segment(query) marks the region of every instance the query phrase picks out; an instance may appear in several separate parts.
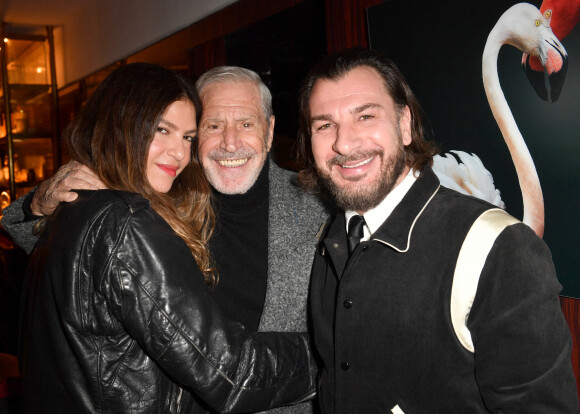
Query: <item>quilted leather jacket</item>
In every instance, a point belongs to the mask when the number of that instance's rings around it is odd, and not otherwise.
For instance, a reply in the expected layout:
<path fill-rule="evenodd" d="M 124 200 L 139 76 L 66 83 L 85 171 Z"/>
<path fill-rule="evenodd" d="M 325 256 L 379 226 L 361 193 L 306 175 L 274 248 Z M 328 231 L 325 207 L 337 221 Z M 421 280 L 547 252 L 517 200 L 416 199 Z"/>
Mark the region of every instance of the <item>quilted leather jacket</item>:
<path fill-rule="evenodd" d="M 79 191 L 79 198 L 71 204 L 63 203 L 47 221 L 45 230 L 32 254 L 27 277 L 28 283 L 22 343 L 24 412 L 91 413 L 175 413 L 203 411 L 194 400 L 192 393 L 216 411 L 244 412 L 267 409 L 275 406 L 303 401 L 314 394 L 316 370 L 306 333 L 247 333 L 242 325 L 228 320 L 212 300 L 204 280 L 188 248 L 163 219 L 150 208 L 149 202 L 137 194 L 107 190 L 103 191 Z"/>

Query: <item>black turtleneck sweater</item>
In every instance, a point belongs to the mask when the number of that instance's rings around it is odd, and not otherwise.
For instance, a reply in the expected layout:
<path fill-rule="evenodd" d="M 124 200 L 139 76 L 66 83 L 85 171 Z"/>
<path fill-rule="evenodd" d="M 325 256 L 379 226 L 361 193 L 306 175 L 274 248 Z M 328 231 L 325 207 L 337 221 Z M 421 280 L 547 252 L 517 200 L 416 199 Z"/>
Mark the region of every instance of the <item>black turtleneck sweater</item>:
<path fill-rule="evenodd" d="M 248 330 L 257 331 L 265 299 L 268 268 L 268 252 L 269 170 L 268 158 L 255 184 L 245 194 L 227 195 L 214 191 L 214 204 L 217 217 L 215 230 L 209 244 L 211 253 L 219 274 L 219 283 L 212 292 L 215 299 L 227 314 L 245 325 Z"/>

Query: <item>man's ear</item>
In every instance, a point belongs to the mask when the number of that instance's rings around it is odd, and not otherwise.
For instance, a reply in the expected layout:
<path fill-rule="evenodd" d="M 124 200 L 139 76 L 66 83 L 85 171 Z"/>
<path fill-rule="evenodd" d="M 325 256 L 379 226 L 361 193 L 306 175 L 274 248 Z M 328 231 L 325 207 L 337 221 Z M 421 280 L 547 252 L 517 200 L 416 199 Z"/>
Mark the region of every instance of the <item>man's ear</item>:
<path fill-rule="evenodd" d="M 273 139 L 274 133 L 275 120 L 275 116 L 272 115 L 270 118 L 269 129 L 266 142 L 266 146 L 267 152 L 269 152 L 272 146 Z"/>
<path fill-rule="evenodd" d="M 411 122 L 412 122 L 410 110 L 408 106 L 405 106 L 401 112 L 399 116 L 399 128 L 401 132 L 403 145 L 406 146 L 410 145 L 412 141 L 412 129 Z"/>

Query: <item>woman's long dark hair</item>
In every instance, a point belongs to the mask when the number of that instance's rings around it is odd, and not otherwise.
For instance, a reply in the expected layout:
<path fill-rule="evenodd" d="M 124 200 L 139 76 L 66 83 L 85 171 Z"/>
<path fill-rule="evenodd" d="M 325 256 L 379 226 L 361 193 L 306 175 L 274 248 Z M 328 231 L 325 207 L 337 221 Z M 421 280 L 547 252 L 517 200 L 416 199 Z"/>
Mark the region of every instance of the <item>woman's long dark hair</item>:
<path fill-rule="evenodd" d="M 197 125 L 202 111 L 200 99 L 192 82 L 170 70 L 148 63 L 133 63 L 121 67 L 112 72 L 97 88 L 77 117 L 65 131 L 64 136 L 66 146 L 71 158 L 85 165 L 95 172 L 108 188 L 138 193 L 149 200 L 154 210 L 165 219 L 177 234 L 186 242 L 206 280 L 212 286 L 217 283 L 217 277 L 212 267 L 207 243 L 214 226 L 214 216 L 210 201 L 211 191 L 197 157 L 197 144 L 193 142 L 191 160 L 174 182 L 170 191 L 166 194 L 155 191 L 148 181 L 146 170 L 149 148 L 157 128 L 167 108 L 176 101 L 187 101 L 194 105 Z"/>

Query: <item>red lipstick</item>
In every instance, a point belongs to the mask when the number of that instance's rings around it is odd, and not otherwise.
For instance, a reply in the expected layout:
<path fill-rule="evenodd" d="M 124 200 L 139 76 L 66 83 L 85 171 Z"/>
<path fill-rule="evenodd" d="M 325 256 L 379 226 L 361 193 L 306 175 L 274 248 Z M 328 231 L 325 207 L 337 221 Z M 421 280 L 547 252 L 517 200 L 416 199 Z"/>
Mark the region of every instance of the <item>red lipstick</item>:
<path fill-rule="evenodd" d="M 156 164 L 158 167 L 169 175 L 173 177 L 174 177 L 177 175 L 176 173 L 178 169 L 178 167 L 173 165 L 165 164 Z"/>

